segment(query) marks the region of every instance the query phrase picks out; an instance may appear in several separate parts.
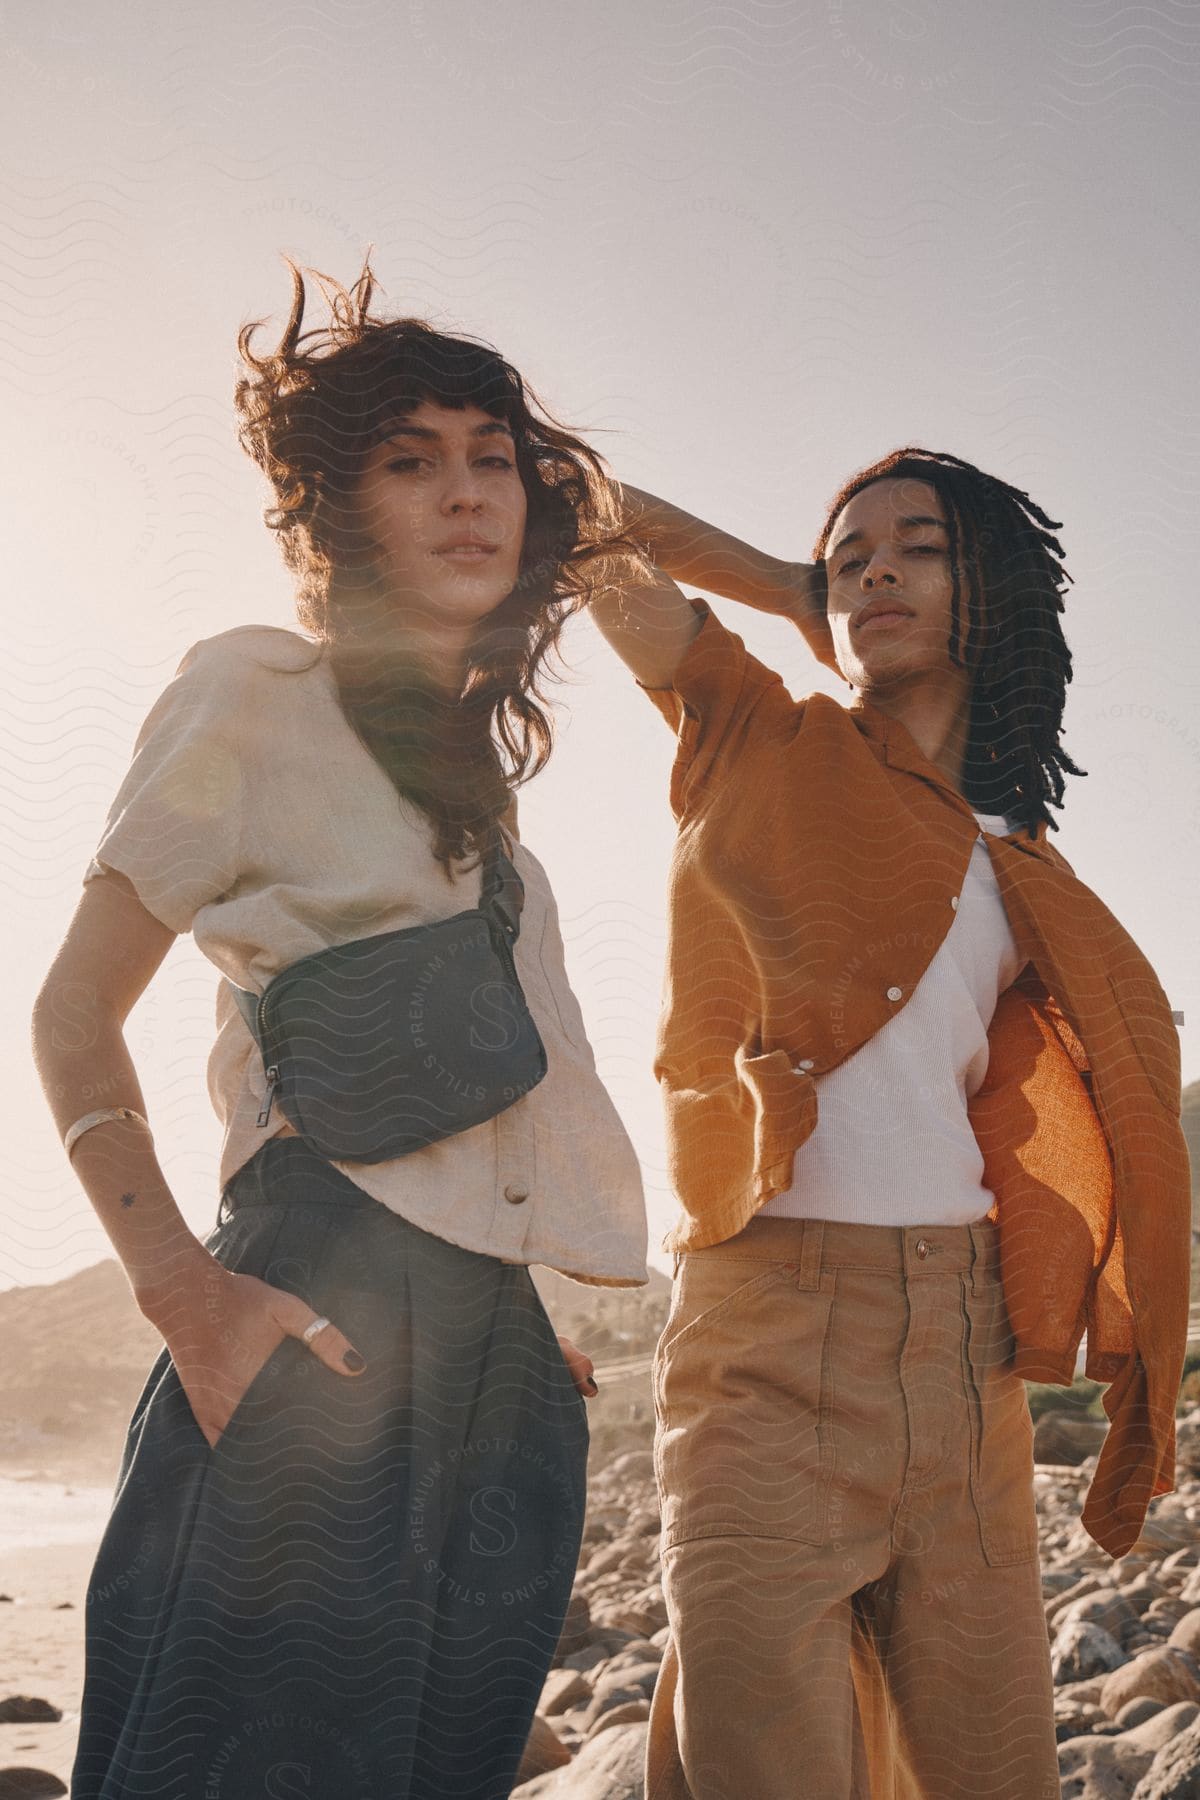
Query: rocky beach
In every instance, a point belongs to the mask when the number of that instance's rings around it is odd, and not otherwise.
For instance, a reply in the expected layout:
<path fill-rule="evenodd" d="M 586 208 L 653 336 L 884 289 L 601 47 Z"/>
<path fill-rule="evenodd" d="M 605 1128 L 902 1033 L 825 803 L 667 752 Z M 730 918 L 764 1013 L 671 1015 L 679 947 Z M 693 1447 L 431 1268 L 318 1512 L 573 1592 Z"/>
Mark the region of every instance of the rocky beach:
<path fill-rule="evenodd" d="M 1141 1538 L 1127 1556 L 1114 1561 L 1091 1540 L 1079 1522 L 1081 1500 L 1095 1467 L 1095 1447 L 1078 1462 L 1038 1462 L 1036 1474 L 1043 1594 L 1056 1683 L 1056 1715 L 1063 1800 L 1200 1800 L 1200 1406 L 1179 1419 L 1179 1489 L 1153 1503 Z M 571 1615 L 546 1687 L 515 1800 L 642 1800 L 641 1769 L 649 1704 L 668 1634 L 658 1571 L 658 1522 L 650 1434 L 637 1444 L 631 1431 L 627 1448 L 592 1475 L 587 1530 Z M 1048 1412 L 1039 1422 L 1034 1454 L 1079 1454 L 1104 1431 L 1090 1422 Z"/>
<path fill-rule="evenodd" d="M 82 1678 L 82 1612 L 107 1476 L 120 1448 L 113 1421 L 122 1421 L 157 1344 L 132 1307 L 120 1269 L 104 1263 L 52 1288 L 0 1294 L 0 1382 L 8 1452 L 0 1467 L 8 1534 L 0 1539 L 0 1800 L 65 1794 Z M 1200 1405 L 1179 1417 L 1178 1490 L 1152 1503 L 1140 1541 L 1115 1562 L 1084 1533 L 1078 1516 L 1105 1427 L 1102 1422 L 1060 1409 L 1042 1413 L 1034 1436 L 1043 1594 L 1054 1673 L 1063 1800 L 1200 1800 Z M 669 1289 L 660 1276 L 648 1289 L 614 1299 L 537 1271 L 538 1284 L 557 1327 L 594 1355 L 601 1392 L 588 1408 L 592 1434 L 587 1524 L 571 1607 L 528 1744 L 514 1800 L 642 1800 L 642 1763 L 649 1705 L 668 1635 L 660 1572 L 649 1355 L 665 1314 Z M 14 1379 L 14 1331 L 35 1342 L 36 1294 L 54 1296 L 55 1334 L 27 1357 L 24 1384 Z M 64 1388 L 58 1363 L 83 1353 L 75 1334 L 97 1335 L 106 1352 L 91 1365 L 92 1408 L 77 1382 Z"/>

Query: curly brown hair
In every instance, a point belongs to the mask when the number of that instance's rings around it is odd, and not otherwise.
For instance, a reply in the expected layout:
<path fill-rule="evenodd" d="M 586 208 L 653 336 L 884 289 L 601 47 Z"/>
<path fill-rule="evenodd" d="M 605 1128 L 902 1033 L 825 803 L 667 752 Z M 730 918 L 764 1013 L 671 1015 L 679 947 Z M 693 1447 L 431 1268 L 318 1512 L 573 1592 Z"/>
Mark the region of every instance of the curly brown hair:
<path fill-rule="evenodd" d="M 483 852 L 515 789 L 546 766 L 554 738 L 541 687 L 567 617 L 587 603 L 590 565 L 603 556 L 637 557 L 636 548 L 619 533 L 619 511 L 598 454 L 550 416 L 513 366 L 482 340 L 442 333 L 420 318 L 371 316 L 376 281 L 368 256 L 351 289 L 314 270 L 306 271 L 325 295 L 330 323 L 302 330 L 307 295 L 302 271 L 289 258 L 294 302 L 276 350 L 260 356 L 251 348 L 262 319 L 244 325 L 237 337 L 244 370 L 234 387 L 239 442 L 270 480 L 276 502 L 263 513 L 296 580 L 296 620 L 331 660 L 343 713 L 403 798 L 419 806 L 433 824 L 434 853 L 450 878 L 452 861 Z M 527 502 L 526 528 L 516 585 L 475 634 L 460 694 L 448 697 L 399 652 L 363 640 L 355 627 L 364 603 L 378 597 L 378 575 L 356 552 L 343 510 L 372 447 L 423 401 L 457 409 L 476 405 L 509 426 Z"/>
<path fill-rule="evenodd" d="M 952 662 L 971 671 L 970 721 L 963 769 L 964 795 L 976 809 L 1017 818 L 1032 839 L 1039 821 L 1057 831 L 1049 806 L 1062 807 L 1065 774 L 1085 776 L 1060 743 L 1066 688 L 1072 677 L 1072 657 L 1059 622 L 1070 577 L 1056 532 L 1061 529 L 1026 493 L 951 454 L 905 445 L 851 476 L 834 496 L 812 553 L 819 583 L 825 582 L 824 559 L 835 520 L 852 497 L 874 481 L 907 477 L 925 482 L 939 494 L 946 517 L 952 578 L 952 621 L 948 649 Z M 965 589 L 965 644 L 962 615 Z"/>

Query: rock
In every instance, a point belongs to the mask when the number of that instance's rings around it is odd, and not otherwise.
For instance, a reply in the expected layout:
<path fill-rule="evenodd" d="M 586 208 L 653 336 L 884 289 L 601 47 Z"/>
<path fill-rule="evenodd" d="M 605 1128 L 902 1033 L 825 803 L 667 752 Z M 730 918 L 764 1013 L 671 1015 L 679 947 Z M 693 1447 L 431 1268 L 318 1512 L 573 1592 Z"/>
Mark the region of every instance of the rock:
<path fill-rule="evenodd" d="M 1107 1676 L 1100 1676 L 1086 1680 L 1067 1684 L 1057 1690 L 1054 1701 L 1056 1715 L 1061 1708 L 1073 1706 L 1099 1706 L 1101 1691 Z"/>
<path fill-rule="evenodd" d="M 1183 1510 L 1160 1504 L 1144 1520 L 1141 1533 L 1131 1553 L 1146 1549 L 1159 1556 L 1182 1547 L 1189 1547 L 1194 1538 L 1195 1527 Z"/>
<path fill-rule="evenodd" d="M 538 1711 L 546 1717 L 552 1717 L 569 1709 L 578 1703 L 591 1701 L 591 1689 L 580 1672 L 572 1668 L 564 1667 L 550 1671 L 544 1684 Z"/>
<path fill-rule="evenodd" d="M 1056 1614 L 1054 1621 L 1056 1632 L 1060 1632 L 1068 1623 L 1077 1622 L 1094 1624 L 1118 1639 L 1121 1627 L 1137 1618 L 1134 1608 L 1118 1589 L 1100 1587 L 1082 1598 L 1071 1601 Z"/>
<path fill-rule="evenodd" d="M 653 1477 L 655 1472 L 653 1454 L 652 1450 L 638 1450 L 628 1452 L 616 1458 L 609 1466 L 609 1476 L 620 1478 L 629 1483 Z"/>
<path fill-rule="evenodd" d="M 0 1722 L 13 1723 L 52 1722 L 62 1719 L 62 1710 L 44 1699 L 22 1695 L 12 1695 L 0 1700 Z"/>
<path fill-rule="evenodd" d="M 586 1575 L 590 1579 L 621 1567 L 629 1548 L 621 1538 L 616 1541 L 606 1544 L 597 1549 L 589 1560 L 586 1567 Z"/>
<path fill-rule="evenodd" d="M 1170 1629 L 1192 1609 L 1188 1603 L 1183 1601 L 1176 1595 L 1167 1594 L 1154 1599 L 1143 1617 L 1143 1623 L 1165 1624 Z"/>
<path fill-rule="evenodd" d="M 585 1674 L 606 1661 L 629 1640 L 631 1634 L 614 1632 L 596 1631 L 590 1641 L 580 1650 L 562 1659 L 562 1666 L 575 1669 Z"/>
<path fill-rule="evenodd" d="M 1108 1583 L 1124 1589 L 1134 1585 L 1140 1577 L 1147 1573 L 1153 1558 L 1153 1552 L 1132 1550 L 1110 1564 Z"/>
<path fill-rule="evenodd" d="M 1179 1419 L 1176 1423 L 1176 1460 L 1177 1478 L 1187 1475 L 1194 1477 L 1200 1476 L 1200 1421 L 1194 1417 L 1189 1419 Z"/>
<path fill-rule="evenodd" d="M 1200 1794 L 1200 1717 L 1160 1749 L 1134 1791 L 1132 1800 L 1195 1800 Z"/>
<path fill-rule="evenodd" d="M 1126 1661 L 1126 1654 L 1116 1639 L 1099 1625 L 1083 1620 L 1074 1620 L 1063 1626 L 1056 1636 L 1051 1657 L 1052 1673 L 1056 1683 L 1083 1680 L 1115 1670 Z"/>
<path fill-rule="evenodd" d="M 644 1800 L 644 1772 L 646 1724 L 642 1721 L 612 1727 L 586 1743 L 570 1766 L 536 1778 L 514 1790 L 514 1800 Z"/>
<path fill-rule="evenodd" d="M 660 1671 L 660 1664 L 656 1661 L 625 1661 L 625 1652 L 620 1659 L 614 1659 L 605 1672 L 605 1676 L 596 1682 L 596 1692 L 600 1691 L 610 1676 L 614 1685 L 639 1689 L 647 1698 L 652 1694 Z"/>
<path fill-rule="evenodd" d="M 515 1779 L 516 1786 L 573 1761 L 571 1753 L 545 1718 L 536 1712 Z"/>
<path fill-rule="evenodd" d="M 587 1741 L 592 1741 L 603 1731 L 625 1724 L 648 1720 L 650 1713 L 650 1702 L 644 1699 L 626 1701 L 600 1715 L 587 1732 Z"/>
<path fill-rule="evenodd" d="M 56 1776 L 46 1771 L 26 1766 L 13 1766 L 0 1769 L 0 1800 L 53 1800 L 68 1793 L 66 1785 Z"/>
<path fill-rule="evenodd" d="M 581 1541 L 585 1546 L 597 1540 L 606 1541 L 625 1527 L 627 1516 L 626 1509 L 619 1506 L 594 1505 L 589 1501 L 586 1519 Z"/>
<path fill-rule="evenodd" d="M 1074 1738 L 1089 1735 L 1105 1723 L 1105 1716 L 1098 1707 L 1076 1706 L 1067 1709 L 1060 1713 L 1057 1706 L 1054 1713 L 1056 1741 L 1060 1744 Z"/>
<path fill-rule="evenodd" d="M 1200 1607 L 1188 1611 L 1180 1618 L 1173 1628 L 1168 1639 L 1169 1644 L 1180 1648 L 1200 1658 Z"/>
<path fill-rule="evenodd" d="M 1161 1583 L 1147 1571 L 1142 1571 L 1133 1580 L 1123 1583 L 1121 1590 L 1123 1596 L 1139 1617 L 1144 1616 L 1155 1601 L 1166 1596 L 1166 1591 Z"/>
<path fill-rule="evenodd" d="M 562 1667 L 587 1675 L 599 1665 L 606 1661 L 608 1652 L 603 1644 L 591 1644 L 563 1659 Z"/>
<path fill-rule="evenodd" d="M 560 1662 L 572 1653 L 580 1650 L 587 1644 L 590 1627 L 590 1608 L 587 1595 L 576 1586 L 571 1594 L 555 1654 L 555 1659 Z"/>
<path fill-rule="evenodd" d="M 1048 1625 L 1056 1625 L 1065 1612 L 1076 1605 L 1080 1599 L 1099 1592 L 1110 1596 L 1115 1591 L 1110 1583 L 1104 1583 L 1095 1574 L 1087 1574 L 1068 1590 L 1045 1602 L 1044 1608 Z"/>
<path fill-rule="evenodd" d="M 1159 1710 L 1155 1716 L 1124 1732 L 1124 1740 L 1139 1751 L 1147 1751 L 1155 1755 L 1200 1716 L 1200 1707 L 1193 1703 L 1182 1703 Z"/>
<path fill-rule="evenodd" d="M 1079 1471 L 1071 1471 L 1079 1477 L 1079 1490 L 1065 1503 L 1066 1517 L 1075 1516 L 1061 1550 L 1062 1561 L 1078 1569 L 1081 1574 L 1085 1572 L 1101 1572 L 1111 1584 L 1114 1565 L 1111 1557 L 1090 1537 L 1078 1515 L 1082 1507 L 1084 1480 Z"/>
<path fill-rule="evenodd" d="M 1182 1701 L 1200 1701 L 1200 1666 L 1191 1655 L 1173 1645 L 1144 1651 L 1106 1677 L 1099 1698 L 1099 1704 L 1107 1717 L 1113 1718 L 1130 1699 L 1144 1696 L 1161 1700 L 1167 1705 Z"/>
<path fill-rule="evenodd" d="M 1142 1724 L 1165 1709 L 1163 1703 L 1146 1696 L 1140 1696 L 1124 1704 L 1116 1717 L 1115 1723 L 1123 1730 L 1132 1728 Z"/>
<path fill-rule="evenodd" d="M 614 1662 L 618 1659 L 638 1664 L 653 1662 L 657 1665 L 662 1661 L 663 1647 L 652 1636 L 631 1639 L 613 1658 Z"/>
<path fill-rule="evenodd" d="M 1062 1411 L 1050 1411 L 1042 1414 L 1035 1426 L 1033 1452 L 1035 1464 L 1051 1464 L 1078 1465 L 1099 1450 L 1107 1434 L 1107 1425 L 1101 1421 L 1074 1417 Z"/>
<path fill-rule="evenodd" d="M 1062 1800 L 1124 1800 L 1153 1763 L 1155 1753 L 1129 1743 L 1130 1733 L 1119 1736 L 1089 1736 L 1072 1738 L 1059 1745 L 1058 1757 Z"/>
<path fill-rule="evenodd" d="M 600 1685 L 584 1715 L 583 1728 L 587 1733 L 605 1712 L 645 1698 L 640 1688 L 620 1684 L 616 1679 L 606 1685 Z"/>
<path fill-rule="evenodd" d="M 665 1600 L 661 1586 L 656 1583 L 631 1596 L 627 1601 L 598 1604 L 595 1610 L 596 1619 L 607 1627 L 614 1627 L 628 1631 L 634 1635 L 647 1636 L 667 1623 Z"/>

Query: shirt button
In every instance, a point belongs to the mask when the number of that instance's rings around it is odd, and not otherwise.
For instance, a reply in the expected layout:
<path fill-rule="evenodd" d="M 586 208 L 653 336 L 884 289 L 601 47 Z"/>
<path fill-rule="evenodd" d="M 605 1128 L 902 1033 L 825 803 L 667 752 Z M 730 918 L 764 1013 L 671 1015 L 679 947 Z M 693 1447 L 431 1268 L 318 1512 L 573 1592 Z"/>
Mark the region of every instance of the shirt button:
<path fill-rule="evenodd" d="M 510 1184 L 504 1188 L 504 1197 L 509 1203 L 516 1204 L 524 1202 L 528 1197 L 528 1191 L 518 1185 Z"/>
<path fill-rule="evenodd" d="M 919 1239 L 916 1245 L 916 1254 L 922 1259 L 927 1258 L 930 1248 L 929 1243 L 923 1239 Z"/>
<path fill-rule="evenodd" d="M 898 986 L 890 986 L 887 991 L 887 998 L 893 1002 L 899 1001 L 902 997 L 902 989 Z"/>
<path fill-rule="evenodd" d="M 959 903 L 959 897 L 955 895 L 950 898 L 950 904 L 953 909 L 957 910 Z"/>
<path fill-rule="evenodd" d="M 795 1066 L 794 1073 L 806 1072 L 810 1070 L 814 1067 L 814 1060 L 805 1058 L 800 1060 Z"/>

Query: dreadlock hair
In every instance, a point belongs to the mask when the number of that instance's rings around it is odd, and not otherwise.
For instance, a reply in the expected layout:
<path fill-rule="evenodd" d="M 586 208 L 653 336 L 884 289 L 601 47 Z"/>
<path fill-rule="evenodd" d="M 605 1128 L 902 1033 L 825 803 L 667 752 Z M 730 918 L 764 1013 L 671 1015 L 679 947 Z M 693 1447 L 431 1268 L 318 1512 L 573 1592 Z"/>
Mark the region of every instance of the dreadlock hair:
<path fill-rule="evenodd" d="M 972 670 L 968 737 L 963 770 L 964 795 L 976 810 L 1014 816 L 1033 838 L 1039 819 L 1057 831 L 1047 807 L 1062 807 L 1064 773 L 1085 776 L 1059 743 L 1066 685 L 1072 678 L 1072 658 L 1059 622 L 1065 587 L 1071 582 L 1055 532 L 1061 529 L 1026 493 L 954 456 L 907 445 L 852 476 L 834 498 L 812 555 L 823 576 L 825 554 L 836 518 L 854 495 L 877 480 L 909 477 L 926 483 L 938 493 L 946 518 L 952 579 L 952 622 L 948 648 L 952 663 Z M 966 593 L 966 632 L 963 644 L 962 598 Z"/>
<path fill-rule="evenodd" d="M 450 880 L 453 861 L 482 853 L 516 788 L 544 768 L 554 741 L 539 682 L 566 620 L 588 597 L 587 563 L 607 553 L 641 556 L 618 532 L 618 513 L 598 455 L 549 416 L 513 366 L 483 341 L 442 333 L 420 318 L 371 316 L 376 281 L 368 256 L 352 289 L 309 269 L 328 306 L 329 324 L 301 331 L 307 296 L 302 272 L 289 258 L 294 303 L 276 349 L 260 357 L 251 347 L 262 320 L 248 323 L 237 334 L 243 369 L 234 387 L 239 443 L 270 479 L 276 502 L 263 515 L 296 579 L 296 620 L 330 659 L 344 716 L 402 796 L 422 809 L 432 823 L 434 852 Z M 475 405 L 508 425 L 527 502 L 526 527 L 516 586 L 476 630 L 460 694 L 447 696 L 400 651 L 363 625 L 389 609 L 378 571 L 354 536 L 348 503 L 370 450 L 423 401 L 458 409 Z"/>

